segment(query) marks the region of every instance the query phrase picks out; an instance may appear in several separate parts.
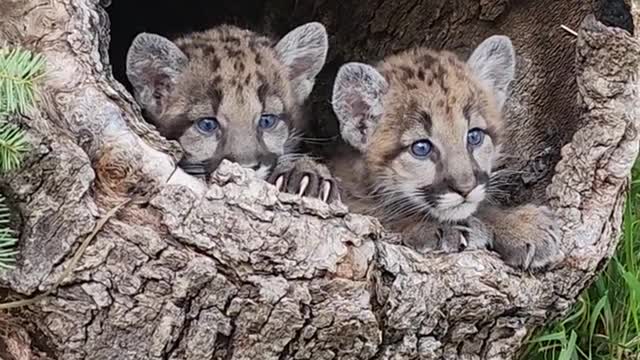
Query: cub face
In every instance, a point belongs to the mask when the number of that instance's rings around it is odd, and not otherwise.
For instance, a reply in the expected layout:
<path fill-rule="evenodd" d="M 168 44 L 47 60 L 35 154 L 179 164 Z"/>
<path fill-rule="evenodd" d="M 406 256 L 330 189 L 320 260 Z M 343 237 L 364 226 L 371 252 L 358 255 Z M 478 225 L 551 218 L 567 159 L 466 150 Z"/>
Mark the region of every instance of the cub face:
<path fill-rule="evenodd" d="M 510 40 L 503 36 L 494 36 L 481 43 L 465 64 L 449 51 L 436 52 L 425 49 L 413 49 L 387 58 L 375 67 L 359 63 L 351 63 L 341 66 L 334 85 L 332 104 L 339 121 L 343 139 L 363 155 L 372 188 L 371 192 L 394 214 L 401 216 L 411 213 L 423 213 L 441 221 L 460 221 L 472 215 L 485 197 L 494 161 L 499 152 L 502 123 L 501 112 L 507 93 L 507 88 L 514 75 L 515 56 Z"/>
<path fill-rule="evenodd" d="M 325 61 L 328 47 L 327 33 L 320 23 L 309 23 L 293 30 L 276 43 L 253 32 L 226 25 L 182 37 L 173 42 L 158 35 L 142 33 L 134 39 L 127 56 L 127 75 L 133 86 L 135 96 L 149 119 L 166 138 L 179 141 L 186 155 L 180 163 L 187 171 L 211 173 L 224 158 L 255 170 L 264 179 L 279 157 L 294 150 L 305 125 L 302 116 L 302 108 Z"/>

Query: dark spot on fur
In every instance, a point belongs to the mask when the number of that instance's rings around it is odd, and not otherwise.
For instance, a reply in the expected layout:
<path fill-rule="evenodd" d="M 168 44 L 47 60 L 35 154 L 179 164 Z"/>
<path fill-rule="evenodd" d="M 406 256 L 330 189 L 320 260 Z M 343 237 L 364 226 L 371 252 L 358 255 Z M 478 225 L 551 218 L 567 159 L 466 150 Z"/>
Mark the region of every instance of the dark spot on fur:
<path fill-rule="evenodd" d="M 459 61 L 451 54 L 448 54 L 446 57 L 448 64 L 455 69 L 460 67 Z"/>
<path fill-rule="evenodd" d="M 231 46 L 226 45 L 224 48 L 225 51 L 228 57 L 233 58 L 243 57 L 243 53 L 241 49 L 231 47 Z"/>
<path fill-rule="evenodd" d="M 419 119 L 423 126 L 426 132 L 430 134 L 431 133 L 432 121 L 431 117 L 426 111 L 421 109 L 418 112 Z"/>
<path fill-rule="evenodd" d="M 420 81 L 424 81 L 425 79 L 425 73 L 423 69 L 421 67 L 418 71 L 417 76 Z"/>
<path fill-rule="evenodd" d="M 241 73 L 244 72 L 245 68 L 245 65 L 242 59 L 237 59 L 234 63 L 234 70 Z"/>
<path fill-rule="evenodd" d="M 466 104 L 463 109 L 463 115 L 467 122 L 468 124 L 470 121 L 471 117 L 471 113 L 472 107 L 470 103 L 468 104 Z"/>
<path fill-rule="evenodd" d="M 210 86 L 215 89 L 219 88 L 219 86 L 222 82 L 222 78 L 220 75 L 216 75 L 211 81 Z"/>
<path fill-rule="evenodd" d="M 265 76 L 262 72 L 258 71 L 257 70 L 256 75 L 259 84 L 267 84 L 267 80 Z"/>
<path fill-rule="evenodd" d="M 431 54 L 426 53 L 422 55 L 417 59 L 417 62 L 421 64 L 426 68 L 431 68 L 431 67 L 436 60 Z"/>
<path fill-rule="evenodd" d="M 264 83 L 263 83 L 259 85 L 257 92 L 259 100 L 264 107 L 266 97 L 269 91 L 269 89 L 268 84 Z"/>
<path fill-rule="evenodd" d="M 222 90 L 216 87 L 212 84 L 212 85 L 209 92 L 210 99 L 212 110 L 213 108 L 214 113 L 217 113 L 221 102 L 222 102 L 223 96 L 224 96 Z"/>
<path fill-rule="evenodd" d="M 240 46 L 241 44 L 241 40 L 238 38 L 237 37 L 226 34 L 221 40 L 234 46 Z"/>
<path fill-rule="evenodd" d="M 249 41 L 249 48 L 254 52 L 261 48 L 271 47 L 272 46 L 272 42 L 271 40 L 264 37 L 253 36 Z"/>
<path fill-rule="evenodd" d="M 442 78 L 445 72 L 445 68 L 439 63 L 438 63 L 434 66 L 433 70 L 433 74 L 435 78 Z"/>
<path fill-rule="evenodd" d="M 220 59 L 216 56 L 212 56 L 211 59 L 211 71 L 215 71 L 214 72 L 218 70 L 220 66 Z"/>
<path fill-rule="evenodd" d="M 415 73 L 413 69 L 407 66 L 403 66 L 405 65 L 401 66 L 400 65 L 399 69 L 402 73 L 401 79 L 402 81 L 406 81 L 411 78 L 415 77 Z"/>

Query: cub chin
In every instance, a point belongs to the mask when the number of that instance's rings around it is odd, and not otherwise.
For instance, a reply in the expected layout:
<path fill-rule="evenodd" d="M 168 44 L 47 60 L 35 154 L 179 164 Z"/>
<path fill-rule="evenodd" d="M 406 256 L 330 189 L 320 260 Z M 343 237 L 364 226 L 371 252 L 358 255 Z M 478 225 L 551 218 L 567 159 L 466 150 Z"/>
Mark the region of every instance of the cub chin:
<path fill-rule="evenodd" d="M 509 265 L 525 269 L 541 269 L 562 259 L 553 213 L 544 206 L 526 205 L 508 209 L 489 204 L 486 199 L 494 190 L 494 165 L 499 155 L 504 125 L 502 110 L 515 69 L 515 55 L 511 41 L 506 36 L 492 36 L 480 44 L 465 63 L 451 52 L 416 48 L 390 56 L 374 66 L 358 63 L 347 63 L 340 68 L 333 88 L 332 105 L 340 124 L 340 131 L 346 146 L 334 153 L 330 163 L 331 170 L 341 183 L 342 198 L 353 210 L 378 217 L 388 229 L 402 233 L 405 243 L 421 249 L 457 250 L 463 248 L 493 247 Z"/>

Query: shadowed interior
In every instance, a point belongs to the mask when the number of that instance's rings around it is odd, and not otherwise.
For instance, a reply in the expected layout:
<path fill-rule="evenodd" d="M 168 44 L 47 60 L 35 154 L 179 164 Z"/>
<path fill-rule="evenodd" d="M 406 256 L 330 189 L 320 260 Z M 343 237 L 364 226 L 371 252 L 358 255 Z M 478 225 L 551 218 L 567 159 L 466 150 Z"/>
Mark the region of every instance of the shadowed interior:
<path fill-rule="evenodd" d="M 326 65 L 318 77 L 310 99 L 316 120 L 317 151 L 322 152 L 324 143 L 338 134 L 337 122 L 328 101 L 339 66 L 348 61 L 375 62 L 388 54 L 417 45 L 450 49 L 464 57 L 485 38 L 494 34 L 504 34 L 512 38 L 517 54 L 516 76 L 506 108 L 507 124 L 506 166 L 515 173 L 508 181 L 506 201 L 513 204 L 531 200 L 542 201 L 561 148 L 581 125 L 577 107 L 574 65 L 576 38 L 559 25 L 577 29 L 585 16 L 593 13 L 607 25 L 633 29 L 627 0 L 543 0 L 537 1 L 515 0 L 496 0 L 481 2 L 475 0 L 449 1 L 375 0 L 365 4 L 356 0 L 273 0 L 269 1 L 229 0 L 216 1 L 194 0 L 180 2 L 141 0 L 133 2 L 114 1 L 107 9 L 111 22 L 111 37 L 110 57 L 115 77 L 131 90 L 125 75 L 124 61 L 128 47 L 136 34 L 143 31 L 156 33 L 169 37 L 190 31 L 204 29 L 223 23 L 230 23 L 278 37 L 300 24 L 310 21 L 323 22 L 329 34 L 329 52 Z"/>

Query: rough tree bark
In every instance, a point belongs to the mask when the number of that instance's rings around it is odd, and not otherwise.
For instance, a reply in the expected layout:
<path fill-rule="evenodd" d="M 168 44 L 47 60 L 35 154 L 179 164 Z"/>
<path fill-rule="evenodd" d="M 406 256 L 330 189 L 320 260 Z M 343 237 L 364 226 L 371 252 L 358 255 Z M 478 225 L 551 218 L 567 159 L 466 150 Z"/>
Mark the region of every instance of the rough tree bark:
<path fill-rule="evenodd" d="M 130 94 L 111 76 L 108 60 L 108 20 L 97 0 L 1 0 L 0 5 L 0 40 L 39 51 L 48 58 L 48 75 L 43 84 L 40 109 L 19 119 L 27 128 L 34 149 L 23 169 L 1 180 L 20 215 L 20 258 L 17 270 L 0 275 L 4 301 L 44 292 L 56 282 L 80 245 L 112 208 L 133 198 L 101 228 L 69 278 L 49 297 L 34 305 L 3 314 L 0 323 L 10 329 L 0 340 L 0 355 L 9 359 L 296 359 L 507 359 L 516 354 L 530 330 L 566 311 L 611 255 L 617 242 L 628 175 L 638 151 L 639 90 L 637 81 L 640 44 L 627 31 L 601 24 L 580 1 L 459 1 L 343 3 L 302 1 L 293 11 L 326 22 L 336 48 L 317 94 L 327 88 L 332 70 L 346 58 L 368 58 L 411 44 L 425 23 L 442 25 L 445 30 L 428 32 L 422 41 L 466 51 L 478 39 L 491 32 L 505 31 L 520 45 L 519 76 L 509 108 L 512 151 L 524 155 L 507 165 L 523 171 L 531 185 L 514 197 L 514 203 L 525 196 L 549 203 L 561 219 L 566 260 L 557 269 L 540 275 L 522 274 L 506 266 L 489 251 L 420 255 L 401 246 L 372 219 L 348 212 L 345 208 L 283 194 L 233 164 L 225 162 L 208 185 L 174 170 L 176 146 L 163 140 L 143 120 Z M 286 1 L 275 1 L 263 26 L 277 32 Z M 577 40 L 557 28 L 564 23 L 580 31 Z M 371 39 L 356 31 L 362 26 L 370 26 Z M 338 13 L 357 21 L 336 23 Z M 486 25 L 485 20 L 497 20 L 498 28 Z M 369 17 L 367 25 L 356 20 Z"/>

